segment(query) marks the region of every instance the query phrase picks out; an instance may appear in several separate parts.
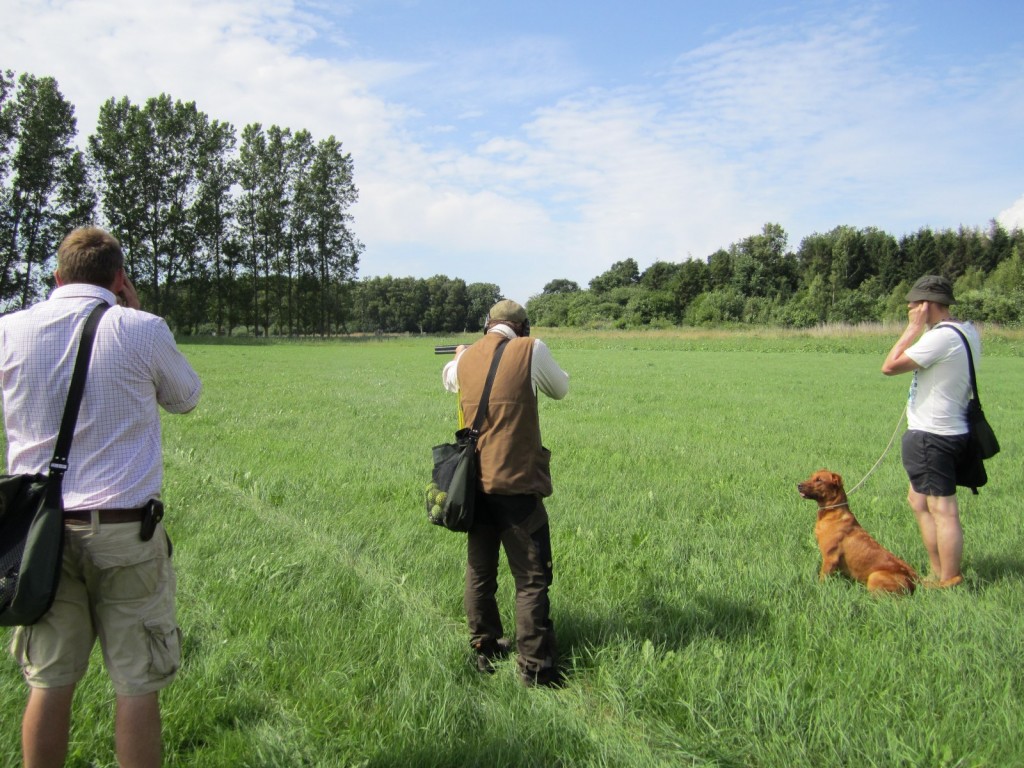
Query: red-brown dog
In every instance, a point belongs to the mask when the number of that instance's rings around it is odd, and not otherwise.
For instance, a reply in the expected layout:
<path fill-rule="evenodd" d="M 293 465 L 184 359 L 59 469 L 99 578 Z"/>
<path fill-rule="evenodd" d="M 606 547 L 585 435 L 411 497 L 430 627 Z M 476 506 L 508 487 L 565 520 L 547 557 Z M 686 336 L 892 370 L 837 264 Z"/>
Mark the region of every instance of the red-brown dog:
<path fill-rule="evenodd" d="M 801 497 L 818 501 L 818 513 L 815 534 L 822 557 L 819 579 L 823 580 L 837 570 L 850 578 L 865 584 L 869 591 L 882 591 L 894 593 L 913 593 L 918 576 L 909 565 L 884 548 L 867 533 L 850 511 L 841 476 L 823 468 L 797 487 Z"/>

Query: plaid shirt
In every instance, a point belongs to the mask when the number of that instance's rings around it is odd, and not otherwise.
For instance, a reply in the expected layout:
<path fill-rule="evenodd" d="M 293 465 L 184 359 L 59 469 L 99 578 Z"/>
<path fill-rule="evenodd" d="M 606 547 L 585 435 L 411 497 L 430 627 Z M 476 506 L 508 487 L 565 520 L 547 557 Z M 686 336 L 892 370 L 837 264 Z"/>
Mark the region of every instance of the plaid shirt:
<path fill-rule="evenodd" d="M 166 322 L 155 315 L 118 306 L 113 292 L 89 284 L 70 284 L 57 288 L 48 299 L 25 310 L 0 318 L 0 382 L 8 446 L 7 457 L 8 473 L 48 472 L 85 319 L 99 300 L 112 304 L 99 323 L 63 489 L 66 510 L 139 507 L 159 495 L 163 479 L 159 406 L 172 413 L 185 413 L 197 405 L 202 387 L 197 375 L 177 348 Z"/>

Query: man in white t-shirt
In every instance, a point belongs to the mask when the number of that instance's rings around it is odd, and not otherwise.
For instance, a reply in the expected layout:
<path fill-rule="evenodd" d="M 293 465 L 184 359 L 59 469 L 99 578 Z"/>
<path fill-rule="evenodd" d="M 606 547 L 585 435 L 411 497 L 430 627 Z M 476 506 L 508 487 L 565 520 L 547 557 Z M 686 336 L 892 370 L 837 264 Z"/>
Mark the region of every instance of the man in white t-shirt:
<path fill-rule="evenodd" d="M 906 329 L 890 351 L 882 367 L 885 376 L 913 372 L 907 408 L 908 429 L 902 440 L 902 459 L 910 481 L 908 501 L 916 516 L 929 558 L 932 573 L 926 584 L 950 588 L 962 582 L 961 567 L 963 540 L 956 495 L 956 468 L 966 449 L 968 440 L 967 405 L 972 393 L 967 355 L 962 339 L 954 330 L 938 323 L 952 323 L 949 307 L 955 300 L 950 280 L 940 276 L 926 275 L 917 281 L 907 295 L 909 321 Z M 956 323 L 969 341 L 976 367 L 980 361 L 982 345 L 977 331 L 971 323 Z"/>

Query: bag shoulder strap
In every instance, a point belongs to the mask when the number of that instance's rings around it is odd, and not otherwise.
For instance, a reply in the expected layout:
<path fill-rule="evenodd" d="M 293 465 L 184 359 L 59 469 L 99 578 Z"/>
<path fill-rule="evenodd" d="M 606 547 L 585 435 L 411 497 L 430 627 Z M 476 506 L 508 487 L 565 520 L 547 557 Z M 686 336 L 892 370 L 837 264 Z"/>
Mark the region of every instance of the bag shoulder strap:
<path fill-rule="evenodd" d="M 944 323 L 939 323 L 934 327 L 944 327 L 953 330 L 961 339 L 966 350 L 968 362 L 970 378 L 974 399 L 980 408 L 981 405 L 978 390 L 972 352 L 970 345 L 964 333 L 955 324 L 942 322 Z"/>
<path fill-rule="evenodd" d="M 56 442 L 54 453 L 50 465 L 50 475 L 63 475 L 68 467 L 68 457 L 80 408 L 96 330 L 102 316 L 110 305 L 101 301 L 91 312 L 83 329 L 63 415 Z"/>
<path fill-rule="evenodd" d="M 503 338 L 496 349 L 492 361 L 478 407 L 474 422 L 471 429 L 473 434 L 478 434 L 485 418 L 489 402 L 489 396 L 499 363 L 505 347 L 509 339 Z"/>

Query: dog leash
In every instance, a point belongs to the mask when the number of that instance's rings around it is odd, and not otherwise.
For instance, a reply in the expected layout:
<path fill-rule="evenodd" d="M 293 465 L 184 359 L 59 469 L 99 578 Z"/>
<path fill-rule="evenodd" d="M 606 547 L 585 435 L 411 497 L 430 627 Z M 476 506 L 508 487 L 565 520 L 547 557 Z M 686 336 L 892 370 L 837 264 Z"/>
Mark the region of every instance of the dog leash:
<path fill-rule="evenodd" d="M 891 448 L 901 427 L 906 411 L 906 407 L 901 413 L 891 438 L 888 444 L 882 454 L 865 476 L 851 490 L 847 491 L 847 496 L 851 495 L 860 488 L 879 466 Z M 842 503 L 820 507 L 819 510 L 827 510 L 847 506 L 847 501 Z"/>
<path fill-rule="evenodd" d="M 907 410 L 906 406 L 901 413 L 892 436 L 887 446 L 879 458 L 861 481 L 854 486 L 847 494 L 849 496 L 859 489 L 865 482 L 875 471 L 879 466 L 893 445 L 898 434 Z M 842 505 L 833 505 L 837 507 Z"/>

